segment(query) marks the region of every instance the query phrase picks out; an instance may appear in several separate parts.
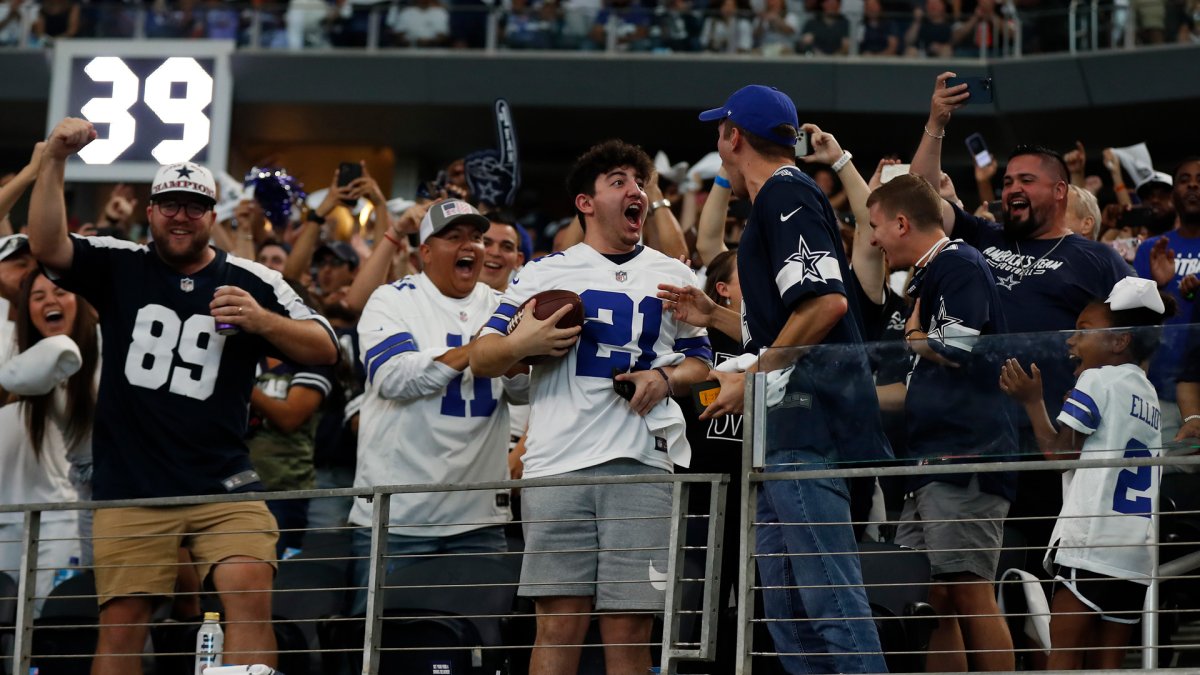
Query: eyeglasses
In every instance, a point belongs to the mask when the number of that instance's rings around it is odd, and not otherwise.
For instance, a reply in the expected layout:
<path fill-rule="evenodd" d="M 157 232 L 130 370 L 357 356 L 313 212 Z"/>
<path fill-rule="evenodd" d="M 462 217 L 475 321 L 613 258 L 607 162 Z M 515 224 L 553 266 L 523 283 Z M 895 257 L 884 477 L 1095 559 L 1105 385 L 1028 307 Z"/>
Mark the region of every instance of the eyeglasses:
<path fill-rule="evenodd" d="M 155 202 L 160 212 L 165 216 L 169 218 L 174 217 L 183 209 L 188 219 L 198 219 L 202 217 L 210 211 L 211 207 L 205 204 L 194 202 L 181 203 L 173 200 L 164 200 Z"/>

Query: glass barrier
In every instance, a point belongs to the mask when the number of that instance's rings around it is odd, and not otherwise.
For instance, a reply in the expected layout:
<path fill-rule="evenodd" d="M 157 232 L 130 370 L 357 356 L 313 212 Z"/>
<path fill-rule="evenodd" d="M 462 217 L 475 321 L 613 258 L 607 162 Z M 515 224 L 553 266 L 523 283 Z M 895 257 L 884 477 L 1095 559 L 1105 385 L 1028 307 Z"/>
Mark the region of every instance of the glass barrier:
<path fill-rule="evenodd" d="M 148 4 L 90 3 L 71 6 L 63 13 L 48 15 L 34 1 L 0 6 L 0 47 L 41 47 L 69 37 L 120 39 L 232 39 L 243 49 L 301 49 L 324 48 L 394 49 L 555 50 L 620 52 L 741 54 L 767 57 L 860 55 L 884 58 L 1005 58 L 1037 53 L 1089 51 L 1191 39 L 1185 15 L 1168 2 L 1162 15 L 1148 10 L 1131 13 L 1126 6 L 1112 2 L 1072 0 L 1066 8 L 1018 9 L 1012 0 L 995 4 L 995 11 L 953 17 L 942 5 L 901 13 L 853 11 L 829 16 L 797 9 L 752 11 L 739 10 L 733 2 L 717 9 L 700 9 L 686 0 L 671 0 L 656 4 L 603 7 L 601 3 L 510 0 L 496 7 L 479 0 L 461 0 L 427 7 L 387 2 L 347 2 L 340 4 L 303 0 L 285 4 L 160 2 Z"/>

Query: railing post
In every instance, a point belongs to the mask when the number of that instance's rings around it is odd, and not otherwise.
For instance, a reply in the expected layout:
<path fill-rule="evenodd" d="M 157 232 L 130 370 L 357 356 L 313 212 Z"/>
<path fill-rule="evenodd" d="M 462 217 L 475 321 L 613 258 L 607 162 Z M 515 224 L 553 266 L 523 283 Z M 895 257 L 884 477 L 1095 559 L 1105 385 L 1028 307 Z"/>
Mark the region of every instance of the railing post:
<path fill-rule="evenodd" d="M 679 553 L 686 540 L 687 527 L 686 506 L 690 492 L 690 484 L 673 481 L 671 485 L 671 514 L 668 553 L 667 575 L 665 593 L 661 652 L 660 659 L 664 672 L 670 675 L 676 675 L 678 663 L 675 657 L 679 626 L 679 613 L 682 608 L 682 594 L 683 558 Z"/>
<path fill-rule="evenodd" d="M 252 11 L 249 35 L 250 45 L 250 49 L 257 49 L 261 46 L 262 40 L 262 9 L 256 6 Z"/>
<path fill-rule="evenodd" d="M 1069 52 L 1073 55 L 1077 53 L 1078 28 L 1077 23 L 1077 12 L 1079 0 L 1071 0 L 1068 8 Z"/>
<path fill-rule="evenodd" d="M 500 9 L 492 6 L 488 10 L 485 44 L 485 50 L 489 53 L 493 53 L 497 51 L 499 40 Z"/>
<path fill-rule="evenodd" d="M 25 515 L 21 557 L 18 573 L 18 591 L 15 630 L 14 656 L 15 660 L 14 674 L 30 673 L 32 650 L 32 638 L 34 606 L 37 584 L 37 568 L 40 531 L 41 513 L 37 511 L 27 511 Z"/>
<path fill-rule="evenodd" d="M 368 15 L 367 38 L 367 45 L 366 47 L 368 51 L 377 51 L 380 45 L 380 36 L 381 30 L 380 26 L 381 18 L 381 14 L 379 6 L 372 7 Z"/>
<path fill-rule="evenodd" d="M 743 428 L 748 430 L 744 437 L 742 471 L 738 478 L 742 483 L 742 499 L 739 511 L 739 562 L 738 603 L 736 675 L 752 675 L 753 661 L 749 655 L 753 648 L 753 635 L 755 562 L 753 554 L 756 534 L 754 526 L 759 483 L 750 479 L 752 473 L 765 464 L 766 405 L 765 400 L 766 374 L 757 372 L 751 374 L 747 381 L 743 412 Z"/>
<path fill-rule="evenodd" d="M 617 31 L 619 22 L 615 11 L 610 10 L 605 27 L 605 34 L 606 40 L 605 51 L 608 53 L 613 53 L 617 51 Z"/>
<path fill-rule="evenodd" d="M 390 521 L 390 494 L 374 494 L 373 499 L 373 510 L 368 580 L 366 589 L 367 599 L 366 605 L 363 656 L 363 675 L 378 675 L 379 667 L 384 597 L 384 584 L 386 577 L 386 562 L 385 558 L 388 548 L 388 528 Z"/>
<path fill-rule="evenodd" d="M 1088 28 L 1092 35 L 1092 51 L 1100 50 L 1100 0 L 1092 0 L 1092 6 L 1091 11 L 1092 13 L 1091 22 Z"/>
<path fill-rule="evenodd" d="M 1124 8 L 1124 13 L 1126 18 L 1125 23 L 1125 43 L 1124 48 L 1128 50 L 1135 48 L 1136 36 L 1136 29 L 1137 13 L 1132 5 L 1130 5 Z"/>
<path fill-rule="evenodd" d="M 1152 670 L 1158 668 L 1158 640 L 1159 618 L 1158 612 L 1160 584 L 1160 568 L 1159 564 L 1161 535 L 1160 530 L 1160 519 L 1161 499 L 1156 498 L 1153 502 L 1150 531 L 1153 537 L 1150 547 L 1151 565 L 1151 576 L 1143 606 L 1142 633 L 1142 668 Z M 1153 468 L 1159 472 L 1161 486 L 1162 467 Z"/>

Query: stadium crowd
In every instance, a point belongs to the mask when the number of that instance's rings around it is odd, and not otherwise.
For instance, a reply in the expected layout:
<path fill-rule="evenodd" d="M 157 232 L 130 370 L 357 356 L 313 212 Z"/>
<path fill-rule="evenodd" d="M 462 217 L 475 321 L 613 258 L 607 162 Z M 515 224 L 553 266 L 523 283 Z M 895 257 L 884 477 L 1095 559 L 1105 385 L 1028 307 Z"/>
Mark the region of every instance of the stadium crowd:
<path fill-rule="evenodd" d="M 977 156 L 974 186 L 959 190 L 941 170 L 942 141 L 969 93 L 943 73 L 935 82 L 929 115 L 909 163 L 883 157 L 862 172 L 832 133 L 801 122 L 790 99 L 768 86 L 746 86 L 700 118 L 714 123 L 717 151 L 691 166 L 673 166 L 619 140 L 597 144 L 575 162 L 566 180 L 573 217 L 550 228 L 533 227 L 506 202 L 514 172 L 457 158 L 415 195 L 388 197 L 363 163 L 345 163 L 312 195 L 281 167 L 254 167 L 240 183 L 188 162 L 161 167 L 142 206 L 130 186 L 117 185 L 95 218 L 67 209 L 63 167 L 97 133 L 86 121 L 66 119 L 0 187 L 0 492 L 9 504 L 565 476 L 664 475 L 676 470 L 740 474 L 745 373 L 768 371 L 767 471 L 880 462 L 937 463 L 964 456 L 1006 460 L 1153 456 L 1200 440 L 1200 341 L 1158 327 L 1200 324 L 1200 157 L 1160 173 L 1137 148 L 1087 149 L 1020 146 L 1005 161 Z M 787 672 L 881 672 L 878 644 L 854 555 L 823 564 L 796 555 L 856 550 L 857 541 L 882 538 L 929 551 L 939 621 L 930 644 L 929 670 L 1013 670 L 1018 663 L 992 587 L 1008 527 L 1049 553 L 1040 576 L 1057 579 L 1049 631 L 1055 646 L 1095 649 L 1051 652 L 1050 667 L 1120 667 L 1145 590 L 1148 560 L 1102 548 L 1078 519 L 1091 517 L 1127 547 L 1144 548 L 1160 474 L 1144 469 L 1078 469 L 1064 487 L 1058 473 L 937 474 L 881 483 L 832 479 L 765 482 L 757 505 L 759 570 L 771 636 Z M 519 508 L 525 526 L 520 595 L 534 599 L 538 633 L 530 673 L 572 672 L 585 633 L 589 611 L 599 611 L 610 673 L 645 673 L 650 665 L 648 610 L 662 609 L 661 571 L 671 491 L 661 483 L 565 488 L 397 496 L 390 504 L 389 554 L 418 555 L 507 551 L 506 526 Z M 162 509 L 55 513 L 43 522 L 37 595 L 46 597 L 56 568 L 96 564 L 102 623 L 94 673 L 133 673 L 152 599 L 211 577 L 232 622 L 226 648 L 256 662 L 273 663 L 274 639 L 253 627 L 271 616 L 263 601 L 276 563 L 303 550 L 305 529 L 357 526 L 351 550 L 368 554 L 373 505 L 362 499 L 317 499 Z M 539 316 L 540 291 L 576 290 L 587 322 L 560 324 L 572 307 Z M 18 567 L 21 521 L 6 514 L 0 522 L 0 571 Z M 763 31 L 749 25 L 701 32 L 713 40 L 759 40 Z M 703 410 L 692 403 L 692 386 L 716 380 L 721 393 Z M 717 672 L 730 672 L 734 633 L 723 623 Z M 861 528 L 884 504 L 898 518 L 893 528 Z M 10 222 L 9 210 L 30 192 L 28 222 Z M 181 537 L 156 546 L 135 544 L 150 531 Z M 796 21 L 777 20 L 770 30 L 803 38 Z M 798 359 L 780 347 L 828 347 Z M 365 562 L 353 571 L 358 586 L 369 577 Z M 362 613 L 361 594 L 346 611 Z"/>
<path fill-rule="evenodd" d="M 0 6 L 0 46 L 51 45 L 55 39 L 79 37 L 125 38 L 220 39 L 258 48 L 363 47 L 481 49 L 490 44 L 509 50 L 597 50 L 674 53 L 705 52 L 766 55 L 848 55 L 891 57 L 1009 55 L 1018 39 L 1024 53 L 1066 51 L 1070 32 L 1067 3 L 1060 0 L 951 0 L 713 0 L 707 3 L 690 0 L 507 0 L 499 4 L 482 0 L 380 2 L 373 0 L 293 0 L 287 3 L 244 3 L 222 0 L 135 3 L 69 0 L 6 0 Z M 1195 0 L 1139 0 L 1128 5 L 1106 5 L 1101 12 L 1098 43 L 1106 47 L 1124 44 L 1126 23 L 1133 22 L 1134 44 L 1193 43 L 1200 39 L 1200 7 Z"/>

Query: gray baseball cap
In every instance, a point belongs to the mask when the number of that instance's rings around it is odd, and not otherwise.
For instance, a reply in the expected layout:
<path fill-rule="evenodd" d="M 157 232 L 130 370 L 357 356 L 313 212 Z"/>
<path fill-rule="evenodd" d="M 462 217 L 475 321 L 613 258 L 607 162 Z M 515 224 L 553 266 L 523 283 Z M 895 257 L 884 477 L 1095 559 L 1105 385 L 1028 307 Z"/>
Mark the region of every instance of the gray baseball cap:
<path fill-rule="evenodd" d="M 482 234 L 490 228 L 490 221 L 467 202 L 455 199 L 448 199 L 432 204 L 419 225 L 419 242 L 424 243 L 429 237 L 437 234 L 456 224 L 463 223 L 473 224 Z"/>
<path fill-rule="evenodd" d="M 16 254 L 28 249 L 28 237 L 24 234 L 15 234 L 0 238 L 0 262 Z"/>

